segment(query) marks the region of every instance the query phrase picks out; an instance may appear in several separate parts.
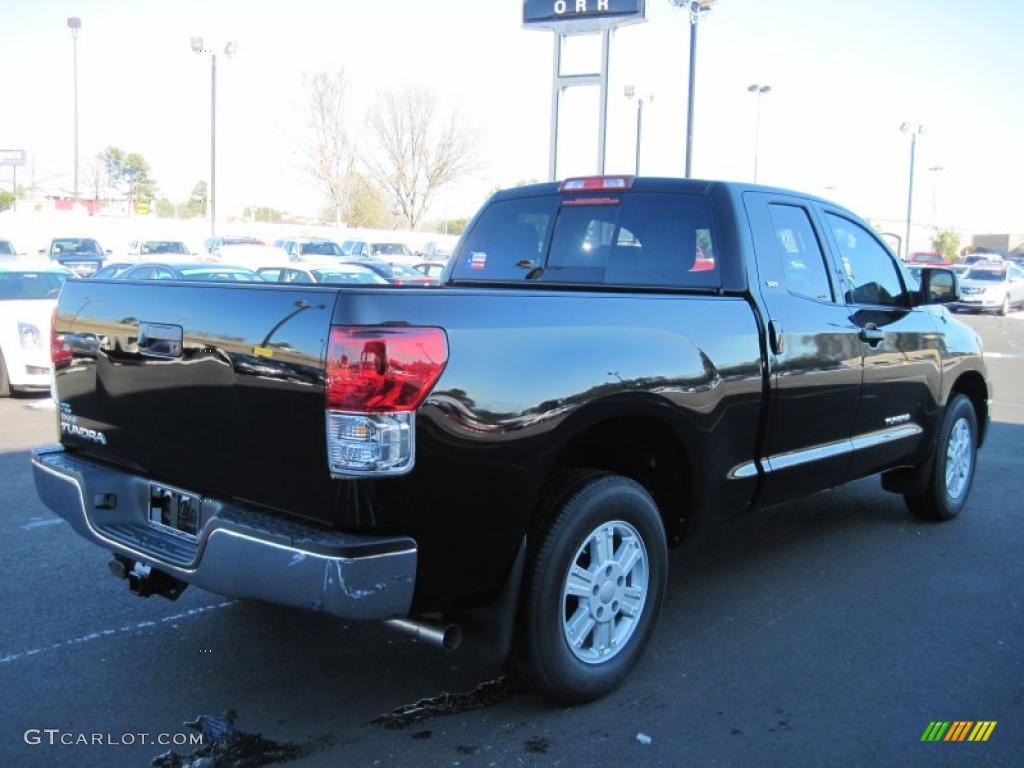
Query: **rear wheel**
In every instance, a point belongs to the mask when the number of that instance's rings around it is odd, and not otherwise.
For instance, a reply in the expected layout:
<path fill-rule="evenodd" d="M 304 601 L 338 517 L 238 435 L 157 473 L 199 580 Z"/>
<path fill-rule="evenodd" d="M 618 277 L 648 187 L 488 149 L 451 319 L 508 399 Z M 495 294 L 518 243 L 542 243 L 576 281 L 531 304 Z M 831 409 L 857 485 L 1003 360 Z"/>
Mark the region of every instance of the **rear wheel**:
<path fill-rule="evenodd" d="M 661 517 L 653 499 L 641 485 L 622 476 L 589 472 L 574 476 L 544 529 L 539 534 L 529 554 L 511 667 L 528 686 L 560 702 L 578 703 L 596 699 L 617 687 L 638 659 L 652 631 L 663 596 L 667 569 L 667 544 Z"/>
<path fill-rule="evenodd" d="M 969 399 L 963 395 L 956 395 L 947 406 L 938 437 L 937 450 L 927 488 L 923 494 L 905 496 L 906 502 L 912 513 L 923 519 L 943 521 L 956 517 L 965 505 L 973 480 L 976 463 L 978 427 L 975 411 Z"/>
<path fill-rule="evenodd" d="M 2 352 L 0 350 L 0 397 L 9 397 L 11 392 L 10 383 L 5 362 Z"/>

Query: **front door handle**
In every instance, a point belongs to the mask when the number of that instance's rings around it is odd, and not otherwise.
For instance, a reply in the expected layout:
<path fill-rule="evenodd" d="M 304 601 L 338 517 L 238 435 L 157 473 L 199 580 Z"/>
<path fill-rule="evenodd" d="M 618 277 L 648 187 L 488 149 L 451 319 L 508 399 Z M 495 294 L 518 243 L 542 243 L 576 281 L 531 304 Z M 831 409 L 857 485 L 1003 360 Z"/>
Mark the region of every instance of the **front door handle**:
<path fill-rule="evenodd" d="M 861 340 L 871 346 L 876 346 L 885 340 L 885 331 L 870 323 L 861 329 L 859 335 Z"/>

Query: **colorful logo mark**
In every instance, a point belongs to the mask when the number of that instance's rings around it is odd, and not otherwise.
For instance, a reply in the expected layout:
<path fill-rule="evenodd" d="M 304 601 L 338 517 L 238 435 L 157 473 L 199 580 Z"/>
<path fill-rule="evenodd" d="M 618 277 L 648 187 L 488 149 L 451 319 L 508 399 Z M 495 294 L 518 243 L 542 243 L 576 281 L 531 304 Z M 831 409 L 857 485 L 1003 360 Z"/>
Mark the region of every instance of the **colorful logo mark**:
<path fill-rule="evenodd" d="M 939 741 L 956 742 L 970 741 L 975 742 L 988 741 L 998 721 L 932 721 L 925 730 L 920 740 L 931 742 Z"/>

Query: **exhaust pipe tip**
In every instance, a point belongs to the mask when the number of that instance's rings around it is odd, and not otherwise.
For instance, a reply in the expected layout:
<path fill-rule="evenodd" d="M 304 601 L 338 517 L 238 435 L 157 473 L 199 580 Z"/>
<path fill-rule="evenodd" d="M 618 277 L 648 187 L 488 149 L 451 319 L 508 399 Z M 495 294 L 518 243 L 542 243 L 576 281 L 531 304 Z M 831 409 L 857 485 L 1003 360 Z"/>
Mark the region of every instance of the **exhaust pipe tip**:
<path fill-rule="evenodd" d="M 463 632 L 461 626 L 454 624 L 443 624 L 435 622 L 410 618 L 386 620 L 384 623 L 394 629 L 421 641 L 450 652 L 459 648 L 463 640 Z"/>
<path fill-rule="evenodd" d="M 461 626 L 452 624 L 444 627 L 441 647 L 446 651 L 452 651 L 456 650 L 461 646 L 463 639 L 463 632 Z"/>

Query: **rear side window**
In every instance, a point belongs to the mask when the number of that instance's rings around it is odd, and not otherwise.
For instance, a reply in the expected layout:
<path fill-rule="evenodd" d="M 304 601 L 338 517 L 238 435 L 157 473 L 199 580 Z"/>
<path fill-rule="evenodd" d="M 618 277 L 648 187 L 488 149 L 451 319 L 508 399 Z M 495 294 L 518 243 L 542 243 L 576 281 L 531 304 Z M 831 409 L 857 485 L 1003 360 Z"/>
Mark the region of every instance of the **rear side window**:
<path fill-rule="evenodd" d="M 463 241 L 453 272 L 453 279 L 519 281 L 529 276 L 539 282 L 708 288 L 720 286 L 720 266 L 717 260 L 710 203 L 701 196 L 635 192 L 609 197 L 555 195 L 499 201 L 486 209 Z"/>
<path fill-rule="evenodd" d="M 832 301 L 833 297 L 821 247 L 805 209 L 793 205 L 771 204 L 769 210 L 775 236 L 777 248 L 783 267 L 787 290 L 795 294 L 823 301 Z"/>

